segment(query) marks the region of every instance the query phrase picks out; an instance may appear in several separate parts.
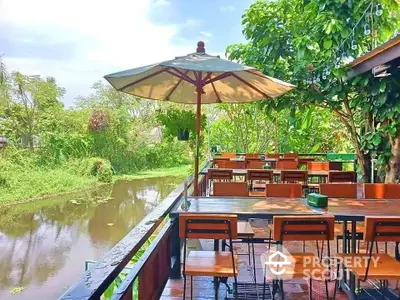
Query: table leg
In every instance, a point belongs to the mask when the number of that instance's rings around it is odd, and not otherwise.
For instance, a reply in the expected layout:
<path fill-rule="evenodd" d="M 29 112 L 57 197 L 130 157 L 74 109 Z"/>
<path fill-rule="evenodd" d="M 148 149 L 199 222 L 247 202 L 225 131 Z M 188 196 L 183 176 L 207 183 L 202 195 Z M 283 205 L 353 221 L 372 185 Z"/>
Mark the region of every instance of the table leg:
<path fill-rule="evenodd" d="M 219 251 L 219 240 L 214 240 L 214 251 Z"/>
<path fill-rule="evenodd" d="M 181 256 L 180 258 L 181 252 L 181 241 L 179 237 L 179 218 L 176 218 L 171 220 L 173 223 L 172 231 L 171 236 L 171 258 L 172 264 L 171 269 L 171 273 L 170 277 L 173 278 L 181 278 Z"/>
<path fill-rule="evenodd" d="M 356 221 L 352 221 L 351 224 L 351 253 L 355 253 L 357 252 L 356 235 Z M 350 290 L 354 293 L 355 293 L 356 285 L 355 275 L 352 273 L 350 273 L 350 280 L 349 284 Z"/>
<path fill-rule="evenodd" d="M 342 251 L 343 253 L 347 253 L 347 221 L 343 221 L 342 238 Z M 347 281 L 347 273 L 344 272 L 343 275 L 343 282 L 346 283 Z"/>

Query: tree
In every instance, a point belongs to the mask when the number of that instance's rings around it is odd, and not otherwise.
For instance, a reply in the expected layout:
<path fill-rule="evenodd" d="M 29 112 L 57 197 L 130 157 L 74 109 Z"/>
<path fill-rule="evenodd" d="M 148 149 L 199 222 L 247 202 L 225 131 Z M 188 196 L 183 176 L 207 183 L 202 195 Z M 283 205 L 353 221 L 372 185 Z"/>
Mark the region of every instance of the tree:
<path fill-rule="evenodd" d="M 47 124 L 58 121 L 54 111 L 63 107 L 61 100 L 64 93 L 64 89 L 57 86 L 55 79 L 50 77 L 44 79 L 39 76 L 32 76 L 24 75 L 18 72 L 11 73 L 9 81 L 10 91 L 10 98 L 4 109 L 4 115 L 6 119 L 6 127 L 8 131 L 8 135 L 14 137 L 14 139 L 20 139 L 25 140 L 27 145 L 33 150 L 34 144 L 34 135 L 38 135 L 41 131 L 46 129 L 43 125 L 41 129 L 40 124 Z"/>
<path fill-rule="evenodd" d="M 257 1 L 245 12 L 242 22 L 244 26 L 243 33 L 250 43 L 232 45 L 227 48 L 228 57 L 259 68 L 266 74 L 297 84 L 297 90 L 282 97 L 275 101 L 264 101 L 265 105 L 271 108 L 296 106 L 301 107 L 316 106 L 332 110 L 348 132 L 358 159 L 361 173 L 364 181 L 369 181 L 370 167 L 370 151 L 365 146 L 364 139 L 374 129 L 374 120 L 381 118 L 365 108 L 372 102 L 372 97 L 368 92 L 372 79 L 370 75 L 350 79 L 346 78 L 347 71 L 345 65 L 349 61 L 388 39 L 399 25 L 399 7 L 395 0 L 382 0 L 383 15 L 378 18 L 375 14 L 376 7 L 371 1 L 361 0 L 346 1 L 342 0 L 296 0 L 290 1 L 278 0 L 276 1 Z M 371 30 L 371 34 L 363 34 L 366 29 Z"/>

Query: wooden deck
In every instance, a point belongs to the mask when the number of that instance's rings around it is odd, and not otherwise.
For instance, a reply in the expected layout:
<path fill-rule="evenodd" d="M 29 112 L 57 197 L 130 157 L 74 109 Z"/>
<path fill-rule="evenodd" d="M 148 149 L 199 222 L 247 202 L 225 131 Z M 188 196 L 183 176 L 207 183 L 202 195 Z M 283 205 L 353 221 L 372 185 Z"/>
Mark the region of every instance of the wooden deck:
<path fill-rule="evenodd" d="M 213 282 L 211 277 L 194 277 L 193 282 L 193 299 L 200 300 L 208 300 L 215 299 Z M 285 281 L 284 285 L 285 295 L 285 299 L 309 299 L 309 286 L 305 280 L 299 279 Z M 254 281 L 253 270 L 249 263 L 249 259 L 247 255 L 239 255 L 239 273 L 238 280 L 239 284 L 248 284 L 254 290 Z M 175 300 L 182 299 L 183 293 L 183 279 L 169 279 L 160 299 L 165 300 Z M 255 244 L 256 264 L 257 283 L 262 285 L 262 269 L 260 257 L 262 253 L 267 251 L 267 244 Z M 303 247 L 302 242 L 289 242 L 284 244 L 289 252 L 303 252 Z M 229 297 L 225 298 L 229 295 L 225 286 L 221 285 L 219 291 L 219 295 L 218 299 L 234 299 Z M 238 253 L 248 253 L 247 244 L 235 244 L 235 248 Z M 211 250 L 213 246 L 212 242 L 208 241 L 201 241 L 199 244 L 203 250 Z M 316 248 L 316 242 L 306 242 L 306 251 L 317 253 Z M 349 299 L 346 295 L 338 291 L 336 299 L 340 300 Z M 257 236 L 262 236 L 268 233 L 260 229 L 261 228 L 254 228 Z M 187 299 L 190 299 L 190 280 L 188 277 L 186 291 Z M 394 243 L 389 243 L 388 247 L 390 255 L 394 256 Z M 336 253 L 336 244 L 332 240 L 331 247 L 333 255 Z M 322 293 L 317 299 L 325 299 L 325 289 L 321 288 Z M 390 287 L 396 287 L 397 281 L 390 282 Z M 365 244 L 361 243 L 361 252 L 365 252 Z M 380 246 L 380 252 L 384 251 L 383 242 Z M 251 296 L 248 298 L 238 298 L 241 299 L 257 299 Z M 371 286 L 371 282 L 363 285 L 367 286 Z M 261 294 L 260 294 L 258 299 L 263 299 Z M 230 286 L 233 280 L 229 280 Z"/>

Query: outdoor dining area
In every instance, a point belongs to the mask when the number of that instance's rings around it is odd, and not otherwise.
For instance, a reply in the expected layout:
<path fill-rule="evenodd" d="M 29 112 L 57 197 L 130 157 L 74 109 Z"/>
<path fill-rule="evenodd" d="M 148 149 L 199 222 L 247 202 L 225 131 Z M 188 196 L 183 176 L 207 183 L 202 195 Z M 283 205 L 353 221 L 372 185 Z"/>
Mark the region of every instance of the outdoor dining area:
<path fill-rule="evenodd" d="M 399 299 L 400 261 L 399 247 L 400 237 L 400 184 L 368 183 L 357 183 L 357 173 L 353 170 L 343 170 L 343 163 L 335 161 L 323 161 L 293 153 L 279 154 L 248 154 L 222 153 L 212 159 L 200 173 L 201 177 L 197 196 L 188 195 L 169 213 L 177 231 L 177 242 L 183 247 L 172 247 L 171 258 L 180 261 L 180 267 L 175 267 L 160 299 L 285 299 Z"/>

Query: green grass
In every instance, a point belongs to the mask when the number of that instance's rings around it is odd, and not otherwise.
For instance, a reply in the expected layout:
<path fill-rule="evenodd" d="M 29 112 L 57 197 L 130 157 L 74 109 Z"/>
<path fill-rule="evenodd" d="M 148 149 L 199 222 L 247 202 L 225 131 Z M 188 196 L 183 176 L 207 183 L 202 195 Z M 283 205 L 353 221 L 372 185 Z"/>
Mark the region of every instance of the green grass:
<path fill-rule="evenodd" d="M 24 171 L 7 172 L 7 187 L 0 187 L 0 206 L 6 203 L 10 203 L 29 200 L 29 199 L 42 197 L 42 196 L 55 194 L 82 189 L 99 183 L 95 177 L 83 176 L 61 169 L 32 169 Z"/>
<path fill-rule="evenodd" d="M 190 165 L 182 165 L 182 166 L 167 168 L 162 168 L 150 170 L 147 170 L 130 175 L 125 175 L 117 176 L 114 178 L 119 179 L 129 180 L 142 179 L 158 177 L 164 177 L 168 176 L 177 177 L 182 177 L 187 176 L 191 173 L 193 172 L 192 166 Z"/>
<path fill-rule="evenodd" d="M 61 193 L 85 189 L 96 185 L 100 185 L 96 177 L 86 176 L 80 174 L 67 167 L 61 167 L 53 169 L 28 168 L 24 169 L 20 167 L 16 167 L 8 170 L 6 175 L 7 181 L 7 185 L 0 188 L 0 207 L 6 205 L 27 201 Z M 180 177 L 184 177 L 191 173 L 192 169 L 190 165 L 184 165 L 177 167 L 156 169 L 143 171 L 132 175 L 122 175 L 113 177 L 114 181 L 119 179 L 130 180 L 169 176 Z"/>

